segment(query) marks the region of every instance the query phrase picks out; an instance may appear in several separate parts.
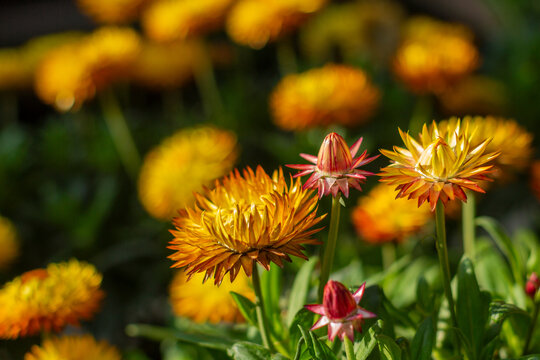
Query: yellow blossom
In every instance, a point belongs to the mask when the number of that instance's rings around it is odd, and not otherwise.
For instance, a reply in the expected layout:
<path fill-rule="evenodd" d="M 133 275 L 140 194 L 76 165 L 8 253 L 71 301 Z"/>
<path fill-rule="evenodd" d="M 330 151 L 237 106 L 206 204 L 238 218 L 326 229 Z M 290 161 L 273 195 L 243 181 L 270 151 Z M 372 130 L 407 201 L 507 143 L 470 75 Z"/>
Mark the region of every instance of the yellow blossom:
<path fill-rule="evenodd" d="M 255 299 L 253 291 L 246 275 L 242 273 L 232 283 L 229 278 L 225 278 L 219 287 L 210 282 L 203 282 L 204 278 L 204 274 L 194 274 L 189 281 L 185 273 L 179 270 L 175 275 L 171 283 L 169 291 L 171 304 L 175 315 L 187 317 L 198 323 L 208 322 L 212 323 L 227 322 L 243 322 L 244 320 L 237 306 L 230 293 L 234 292 L 244 296 L 251 300 Z"/>
<path fill-rule="evenodd" d="M 43 341 L 41 346 L 35 345 L 30 350 L 25 356 L 24 360 L 121 360 L 121 356 L 118 350 L 105 341 L 96 341 L 92 335 L 67 335 L 65 336 L 48 338 Z"/>
<path fill-rule="evenodd" d="M 374 112 L 379 102 L 380 92 L 369 80 L 367 76 L 362 70 L 344 65 L 329 64 L 321 68 L 313 69 L 301 74 L 287 75 L 275 88 L 269 100 L 274 122 L 280 127 L 286 130 L 300 130 L 320 126 L 324 127 L 334 124 L 339 124 L 347 126 L 353 126 L 365 123 Z"/>
<path fill-rule="evenodd" d="M 204 187 L 210 187 L 215 180 L 223 176 L 231 170 L 237 158 L 237 143 L 235 135 L 231 132 L 211 127 L 203 127 L 191 129 L 185 129 L 178 132 L 164 141 L 147 155 L 141 168 L 138 185 L 140 199 L 146 210 L 153 216 L 159 219 L 169 220 L 176 215 L 178 210 L 191 205 L 194 201 L 193 193 L 202 191 Z"/>

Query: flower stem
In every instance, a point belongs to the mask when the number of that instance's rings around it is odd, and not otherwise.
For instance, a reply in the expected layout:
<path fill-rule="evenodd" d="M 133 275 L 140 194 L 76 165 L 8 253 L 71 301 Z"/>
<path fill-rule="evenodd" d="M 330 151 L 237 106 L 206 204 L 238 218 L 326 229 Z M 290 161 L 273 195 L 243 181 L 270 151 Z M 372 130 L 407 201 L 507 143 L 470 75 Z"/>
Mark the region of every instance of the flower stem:
<path fill-rule="evenodd" d="M 345 349 L 347 360 L 355 360 L 354 350 L 354 346 L 352 341 L 346 336 L 345 335 L 344 340 Z"/>
<path fill-rule="evenodd" d="M 117 99 L 112 91 L 105 91 L 101 93 L 100 100 L 104 118 L 119 155 L 120 159 L 129 175 L 134 179 L 136 178 L 140 164 L 140 157 L 123 114 Z"/>
<path fill-rule="evenodd" d="M 525 356 L 528 352 L 529 348 L 534 332 L 537 321 L 538 315 L 539 315 L 540 305 L 539 303 L 535 301 L 534 306 L 534 311 L 533 313 L 531 325 L 530 325 L 527 333 L 526 340 L 523 350 L 523 354 L 521 355 Z"/>
<path fill-rule="evenodd" d="M 387 242 L 389 243 L 385 243 L 381 246 L 382 256 L 383 269 L 386 270 L 395 262 L 396 258 L 396 244 L 393 242 Z"/>
<path fill-rule="evenodd" d="M 455 307 L 450 282 L 451 284 L 450 268 L 449 264 L 446 237 L 444 206 L 440 200 L 436 206 L 436 232 L 437 234 L 436 245 L 443 282 L 444 291 L 446 296 L 451 317 L 452 326 L 457 328 L 457 319 L 455 311 Z M 453 338 L 457 347 L 458 352 L 459 354 L 459 340 L 455 334 L 452 338 Z"/>
<path fill-rule="evenodd" d="M 332 198 L 332 205 L 328 240 L 321 256 L 322 260 L 321 271 L 318 295 L 320 301 L 322 301 L 324 288 L 329 279 L 330 273 L 332 269 L 338 233 L 341 206 L 340 201 L 340 193 L 337 196 Z"/>
<path fill-rule="evenodd" d="M 273 345 L 270 339 L 268 322 L 265 313 L 264 309 L 264 305 L 260 283 L 258 268 L 256 263 L 254 263 L 252 273 L 252 281 L 254 290 L 256 297 L 255 303 L 256 307 L 256 313 L 260 332 L 263 343 L 263 345 L 269 349 L 269 350 L 274 351 Z"/>
<path fill-rule="evenodd" d="M 475 195 L 469 192 L 467 198 L 467 202 L 463 204 L 462 213 L 463 240 L 464 253 L 471 259 L 475 258 Z"/>

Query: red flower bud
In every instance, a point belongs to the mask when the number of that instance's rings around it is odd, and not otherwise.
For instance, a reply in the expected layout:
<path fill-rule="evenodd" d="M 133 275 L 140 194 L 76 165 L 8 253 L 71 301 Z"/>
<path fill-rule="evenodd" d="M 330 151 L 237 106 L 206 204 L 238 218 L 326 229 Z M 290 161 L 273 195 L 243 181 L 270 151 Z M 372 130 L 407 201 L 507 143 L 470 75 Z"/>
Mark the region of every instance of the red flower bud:
<path fill-rule="evenodd" d="M 540 280 L 538 276 L 534 271 L 530 276 L 525 286 L 525 291 L 528 296 L 532 298 L 534 298 L 536 294 L 536 293 L 540 287 Z"/>
<path fill-rule="evenodd" d="M 350 291 L 342 284 L 336 281 L 329 280 L 324 289 L 323 301 L 323 305 L 330 319 L 337 319 L 344 318 L 356 309 L 357 305 Z"/>

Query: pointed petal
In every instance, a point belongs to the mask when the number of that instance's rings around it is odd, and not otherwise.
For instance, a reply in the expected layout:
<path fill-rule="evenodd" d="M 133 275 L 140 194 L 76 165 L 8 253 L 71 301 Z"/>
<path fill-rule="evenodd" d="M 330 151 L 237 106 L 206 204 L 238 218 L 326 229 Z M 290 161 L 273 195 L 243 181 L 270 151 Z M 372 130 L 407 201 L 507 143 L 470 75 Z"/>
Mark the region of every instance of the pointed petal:
<path fill-rule="evenodd" d="M 330 322 L 329 318 L 327 316 L 323 316 L 312 326 L 310 330 L 314 330 L 325 326 L 329 324 Z"/>
<path fill-rule="evenodd" d="M 359 149 L 363 140 L 363 137 L 360 137 L 350 148 L 350 152 L 352 157 L 356 157 L 355 156 Z"/>
<path fill-rule="evenodd" d="M 317 156 L 312 155 L 303 153 L 300 153 L 299 155 L 306 160 L 314 164 L 317 164 Z"/>
<path fill-rule="evenodd" d="M 353 295 L 354 298 L 357 304 L 359 303 L 363 296 L 365 290 L 366 284 L 365 282 L 364 282 Z"/>
<path fill-rule="evenodd" d="M 325 313 L 324 306 L 321 304 L 308 304 L 303 306 L 308 310 L 320 315 L 325 315 Z"/>

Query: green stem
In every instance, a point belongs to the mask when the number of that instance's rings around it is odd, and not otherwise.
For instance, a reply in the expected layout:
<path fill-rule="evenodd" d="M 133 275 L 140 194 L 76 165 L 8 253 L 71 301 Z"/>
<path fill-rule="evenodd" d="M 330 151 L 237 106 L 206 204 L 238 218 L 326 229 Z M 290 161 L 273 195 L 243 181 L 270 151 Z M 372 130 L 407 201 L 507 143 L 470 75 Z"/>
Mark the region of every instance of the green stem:
<path fill-rule="evenodd" d="M 198 88 L 206 115 L 218 119 L 223 118 L 224 113 L 222 101 L 218 86 L 215 78 L 213 66 L 207 44 L 203 41 L 201 41 L 201 50 L 202 56 L 198 60 L 194 67 L 194 76 L 197 88 Z"/>
<path fill-rule="evenodd" d="M 323 254 L 321 254 L 322 262 L 318 296 L 319 294 L 319 301 L 322 301 L 324 288 L 329 279 L 330 273 L 332 269 L 338 233 L 341 206 L 340 201 L 340 193 L 337 196 L 332 198 L 332 205 L 328 239 L 327 243 L 323 250 Z"/>
<path fill-rule="evenodd" d="M 259 329 L 264 346 L 268 348 L 269 350 L 274 351 L 273 345 L 271 341 L 270 341 L 268 321 L 265 315 L 263 298 L 260 283 L 260 281 L 257 264 L 254 262 L 252 273 L 252 281 L 255 294 L 256 298 L 255 302 L 256 306 L 256 313 L 258 321 Z"/>
<path fill-rule="evenodd" d="M 354 350 L 354 346 L 352 341 L 346 336 L 345 335 L 344 340 L 345 349 L 347 360 L 355 360 Z"/>
<path fill-rule="evenodd" d="M 475 256 L 475 197 L 473 193 L 469 192 L 468 191 L 467 202 L 463 204 L 462 213 L 463 240 L 464 253 L 471 259 L 474 260 Z"/>
<path fill-rule="evenodd" d="M 420 95 L 417 99 L 410 121 L 408 129 L 411 133 L 415 134 L 421 131 L 423 124 L 429 122 L 432 114 L 432 105 L 431 98 L 427 95 Z"/>
<path fill-rule="evenodd" d="M 297 61 L 295 51 L 290 37 L 282 39 L 276 43 L 277 60 L 280 72 L 282 76 L 285 76 L 292 73 L 297 73 L 298 69 Z"/>
<path fill-rule="evenodd" d="M 384 270 L 388 270 L 391 265 L 395 262 L 396 258 L 396 244 L 393 242 L 387 242 L 389 243 L 385 243 L 381 246 L 382 258 L 383 268 Z"/>
<path fill-rule="evenodd" d="M 436 206 L 436 231 L 437 235 L 436 244 L 444 290 L 448 305 L 451 317 L 452 326 L 457 328 L 457 319 L 455 311 L 455 306 L 452 294 L 451 285 L 451 279 L 446 237 L 444 206 L 444 204 L 439 200 Z M 459 340 L 455 334 L 452 338 L 453 338 L 459 354 Z"/>
<path fill-rule="evenodd" d="M 137 177 L 138 171 L 140 164 L 140 156 L 136 147 L 125 118 L 118 102 L 112 91 L 103 91 L 100 96 L 100 101 L 104 117 L 106 123 L 121 160 L 128 174 L 134 179 Z"/>
<path fill-rule="evenodd" d="M 534 311 L 533 313 L 531 325 L 530 325 L 527 333 L 526 340 L 523 350 L 523 354 L 521 355 L 525 356 L 528 352 L 531 341 L 533 336 L 537 321 L 538 315 L 539 315 L 540 305 L 537 301 L 534 304 Z"/>

